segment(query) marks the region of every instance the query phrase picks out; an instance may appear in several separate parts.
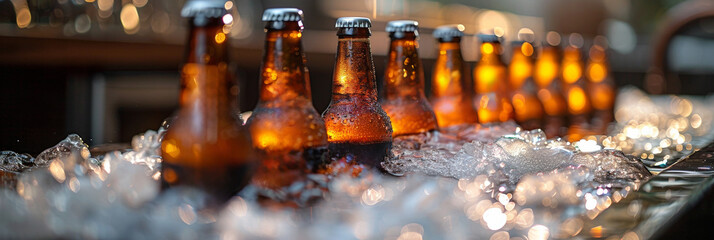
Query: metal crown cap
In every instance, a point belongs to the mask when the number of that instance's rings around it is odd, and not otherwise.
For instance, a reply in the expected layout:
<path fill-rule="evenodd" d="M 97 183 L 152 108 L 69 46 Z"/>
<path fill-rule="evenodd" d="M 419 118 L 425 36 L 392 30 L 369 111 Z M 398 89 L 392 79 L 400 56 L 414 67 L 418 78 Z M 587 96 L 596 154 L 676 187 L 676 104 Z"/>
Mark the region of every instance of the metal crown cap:
<path fill-rule="evenodd" d="M 262 21 L 273 21 L 294 22 L 303 20 L 303 11 L 297 8 L 270 8 L 265 10 L 262 17 Z"/>
<path fill-rule="evenodd" d="M 500 43 L 498 36 L 497 36 L 493 34 L 478 34 L 477 37 L 484 43 Z"/>
<path fill-rule="evenodd" d="M 227 12 L 225 8 L 225 0 L 188 0 L 184 5 L 181 11 L 181 16 L 189 18 L 190 17 L 195 17 L 199 16 L 211 18 L 219 18 L 225 15 Z"/>
<path fill-rule="evenodd" d="M 418 31 L 418 23 L 417 21 L 409 20 L 397 20 L 395 21 L 391 21 L 387 23 L 385 30 L 390 33 L 397 32 L 414 32 Z"/>
<path fill-rule="evenodd" d="M 458 37 L 462 37 L 464 36 L 464 32 L 462 31 L 466 28 L 461 24 L 455 24 L 451 25 L 443 25 L 436 28 L 433 32 L 433 36 L 436 38 L 446 40 L 450 40 L 451 38 Z"/>
<path fill-rule="evenodd" d="M 371 28 L 371 22 L 369 18 L 359 17 L 342 17 L 337 19 L 335 26 L 337 28 Z"/>

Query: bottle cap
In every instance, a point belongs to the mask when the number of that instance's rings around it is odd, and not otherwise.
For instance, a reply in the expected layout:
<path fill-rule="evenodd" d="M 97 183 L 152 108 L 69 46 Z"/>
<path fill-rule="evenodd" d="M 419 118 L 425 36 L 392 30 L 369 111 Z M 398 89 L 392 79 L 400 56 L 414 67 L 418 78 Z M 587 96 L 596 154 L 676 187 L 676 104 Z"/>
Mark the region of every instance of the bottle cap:
<path fill-rule="evenodd" d="M 493 34 L 478 34 L 477 37 L 484 43 L 500 43 L 498 36 L 497 36 Z"/>
<path fill-rule="evenodd" d="M 186 18 L 197 17 L 216 18 L 220 18 L 224 16 L 227 12 L 225 8 L 225 0 L 188 0 L 184 5 L 181 11 L 181 16 Z"/>
<path fill-rule="evenodd" d="M 335 26 L 337 28 L 371 28 L 371 22 L 369 18 L 359 17 L 342 17 L 337 19 Z"/>
<path fill-rule="evenodd" d="M 450 41 L 452 38 L 457 37 L 463 37 L 464 35 L 463 30 L 466 28 L 461 24 L 454 24 L 452 25 L 443 25 L 436 28 L 433 33 L 433 36 L 438 39 L 445 41 Z"/>
<path fill-rule="evenodd" d="M 418 29 L 418 23 L 417 21 L 409 20 L 395 20 L 397 21 L 392 21 L 388 22 L 385 30 L 390 33 L 399 32 L 416 32 Z"/>
<path fill-rule="evenodd" d="M 262 17 L 262 21 L 276 21 L 291 22 L 302 21 L 303 17 L 303 11 L 299 9 L 295 8 L 270 8 L 265 10 Z"/>

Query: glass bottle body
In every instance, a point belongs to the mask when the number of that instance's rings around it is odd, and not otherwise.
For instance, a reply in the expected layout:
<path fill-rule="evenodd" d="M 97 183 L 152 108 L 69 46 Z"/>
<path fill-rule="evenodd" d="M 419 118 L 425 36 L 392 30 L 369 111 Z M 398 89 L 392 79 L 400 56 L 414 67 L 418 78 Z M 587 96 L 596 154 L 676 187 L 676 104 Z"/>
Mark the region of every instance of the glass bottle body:
<path fill-rule="evenodd" d="M 392 138 L 392 129 L 389 117 L 380 105 L 377 99 L 376 82 L 369 38 L 369 29 L 363 28 L 338 28 L 338 44 L 332 86 L 332 98 L 328 107 L 322 115 L 327 131 L 328 151 L 332 159 L 343 158 L 370 166 L 381 168 L 380 164 L 390 153 Z"/>
<path fill-rule="evenodd" d="M 260 84 L 260 97 L 257 105 L 246 124 L 251 133 L 253 143 L 259 154 L 262 162 L 258 172 L 254 178 L 254 182 L 262 186 L 270 188 L 276 188 L 288 185 L 303 177 L 305 173 L 315 170 L 322 163 L 327 146 L 327 140 L 324 122 L 312 105 L 308 73 L 302 48 L 302 32 L 298 22 L 269 22 L 267 26 L 265 49 L 261 71 Z"/>
<path fill-rule="evenodd" d="M 543 107 L 537 96 L 537 88 L 533 79 L 534 66 L 532 56 L 534 52 L 533 46 L 528 42 L 523 42 L 513 46 L 511 62 L 509 66 L 509 85 L 512 90 L 511 95 L 511 100 L 514 108 L 516 121 L 525 129 L 529 130 L 541 128 L 541 120 L 543 117 Z"/>
<path fill-rule="evenodd" d="M 380 103 L 385 112 L 389 115 L 393 130 L 393 136 L 416 134 L 438 129 L 437 119 L 424 93 L 424 83 L 423 70 L 421 67 L 421 60 L 418 56 L 418 45 L 415 34 L 411 32 L 400 33 L 400 37 L 396 37 L 392 32 L 387 66 L 385 71 L 384 88 L 385 94 Z"/>
<path fill-rule="evenodd" d="M 537 95 L 543 106 L 545 116 L 543 126 L 546 135 L 550 138 L 557 136 L 563 136 L 565 133 L 564 129 L 566 125 L 567 107 L 567 103 L 563 95 L 559 76 L 560 68 L 558 48 L 551 46 L 544 46 L 541 50 L 540 54 L 535 63 L 534 79 L 538 89 Z"/>
<path fill-rule="evenodd" d="M 592 103 L 593 111 L 592 128 L 599 134 L 606 134 L 608 124 L 614 120 L 614 116 L 613 109 L 616 96 L 615 87 L 615 83 L 609 72 L 609 66 L 607 60 L 605 48 L 598 45 L 594 45 L 590 49 L 586 71 L 588 83 L 588 93 Z"/>
<path fill-rule="evenodd" d="M 162 189 L 174 186 L 186 186 L 198 188 L 209 194 L 215 202 L 220 202 L 227 200 L 234 195 L 248 183 L 257 164 L 258 160 L 247 132 L 241 125 L 235 114 L 237 109 L 237 85 L 228 77 L 226 35 L 222 32 L 223 26 L 220 19 L 208 19 L 203 26 L 192 26 L 190 31 L 188 57 L 182 69 L 180 102 L 181 108 L 176 119 L 166 133 L 162 142 Z"/>
<path fill-rule="evenodd" d="M 509 91 L 506 74 L 508 70 L 501 60 L 498 53 L 500 50 L 500 44 L 496 43 L 486 42 L 481 45 L 481 58 L 474 69 L 474 86 L 475 94 L 473 102 L 477 110 L 479 123 L 504 122 L 514 118 L 513 108 L 508 96 Z"/>
<path fill-rule="evenodd" d="M 467 81 L 465 71 L 466 67 L 461 53 L 460 42 L 460 38 L 456 37 L 449 41 L 439 42 L 439 54 L 436 60 L 432 78 L 432 94 L 431 101 L 437 120 L 439 127 L 444 127 L 463 124 L 477 123 L 477 114 L 471 101 L 473 94 L 471 94 L 471 83 Z"/>

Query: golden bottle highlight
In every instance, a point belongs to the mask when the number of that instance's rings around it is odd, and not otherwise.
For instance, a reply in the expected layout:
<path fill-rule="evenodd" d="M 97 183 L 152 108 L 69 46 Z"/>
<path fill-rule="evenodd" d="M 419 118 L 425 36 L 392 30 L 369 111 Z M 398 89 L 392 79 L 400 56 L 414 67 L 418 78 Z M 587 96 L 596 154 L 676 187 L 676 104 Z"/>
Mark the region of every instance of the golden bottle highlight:
<path fill-rule="evenodd" d="M 588 82 L 588 93 L 594 110 L 593 114 L 592 125 L 593 130 L 600 134 L 605 134 L 607 129 L 608 124 L 614 120 L 613 113 L 614 104 L 616 96 L 615 89 L 615 83 L 613 79 L 610 75 L 606 52 L 606 43 L 604 37 L 600 37 L 600 41 L 598 41 L 590 48 L 586 70 L 586 75 Z"/>
<path fill-rule="evenodd" d="M 533 35 L 532 31 L 528 32 L 523 29 L 519 35 L 520 41 L 514 41 L 512 44 L 512 53 L 511 62 L 508 67 L 509 71 L 509 86 L 511 90 L 511 99 L 515 113 L 515 119 L 523 128 L 529 130 L 541 128 L 541 120 L 543 117 L 543 108 L 540 101 L 537 96 L 537 89 L 533 79 L 534 65 L 533 61 L 534 49 L 532 43 Z"/>
<path fill-rule="evenodd" d="M 462 56 L 460 43 L 463 36 L 464 25 L 447 25 L 438 27 L 433 33 L 434 37 L 439 41 L 439 53 L 434 68 L 431 85 L 431 101 L 433 108 L 439 127 L 445 127 L 463 124 L 475 123 L 478 121 L 476 111 L 473 106 L 471 99 L 473 96 L 470 81 L 466 80 L 467 75 L 465 72 L 465 63 Z"/>
<path fill-rule="evenodd" d="M 345 157 L 348 161 L 381 168 L 381 162 L 390 154 L 392 141 L 392 129 L 389 117 L 380 106 L 377 97 L 376 82 L 369 38 L 371 23 L 368 18 L 352 17 L 344 17 L 338 19 L 336 23 L 338 43 L 332 88 L 332 100 L 323 115 L 327 130 L 328 142 L 328 152 L 332 159 Z"/>
<path fill-rule="evenodd" d="M 508 96 L 509 91 L 506 74 L 507 69 L 500 57 L 501 46 L 498 37 L 495 35 L 482 34 L 478 36 L 482 42 L 480 49 L 481 57 L 474 69 L 474 86 L 475 94 L 473 102 L 477 109 L 479 123 L 504 122 L 514 118 L 513 108 Z"/>
<path fill-rule="evenodd" d="M 223 31 L 224 23 L 222 19 L 226 12 L 221 1 L 188 1 L 182 11 L 182 16 L 189 18 L 189 35 L 187 57 L 182 68 L 180 103 L 181 108 L 176 119 L 171 125 L 163 139 L 161 149 L 162 161 L 162 189 L 175 186 L 186 186 L 198 188 L 209 194 L 215 204 L 228 200 L 248 183 L 258 161 L 247 132 L 236 117 L 238 87 L 231 81 L 227 70 L 228 56 L 228 40 Z"/>
<path fill-rule="evenodd" d="M 567 103 L 562 93 L 560 77 L 560 53 L 559 49 L 560 39 L 560 35 L 554 31 L 547 34 L 547 40 L 540 49 L 538 58 L 536 59 L 534 77 L 535 82 L 538 87 L 538 93 L 537 95 L 543 106 L 545 114 L 543 125 L 543 129 L 549 138 L 565 135 L 567 111 Z"/>
<path fill-rule="evenodd" d="M 262 20 L 266 22 L 266 31 L 265 50 L 261 70 L 260 85 L 260 97 L 257 105 L 246 124 L 250 130 L 254 146 L 258 151 L 262 163 L 253 180 L 257 185 L 270 188 L 277 188 L 287 186 L 297 180 L 302 179 L 309 170 L 314 170 L 322 163 L 324 155 L 327 149 L 327 137 L 324 122 L 312 105 L 308 71 L 305 65 L 305 59 L 302 47 L 302 11 L 295 8 L 274 8 L 265 10 Z"/>
<path fill-rule="evenodd" d="M 437 119 L 424 93 L 424 75 L 421 66 L 421 60 L 418 56 L 418 22 L 409 20 L 389 21 L 385 30 L 390 34 L 390 45 L 387 66 L 385 70 L 384 89 L 384 96 L 380 102 L 383 108 L 390 118 L 393 130 L 393 136 L 416 134 L 438 129 Z"/>
<path fill-rule="evenodd" d="M 570 126 L 568 131 L 569 141 L 575 141 L 586 135 L 589 135 L 589 121 L 592 111 L 592 106 L 587 91 L 587 81 L 584 76 L 584 72 L 583 61 L 581 53 L 581 49 L 583 42 L 582 36 L 574 33 L 569 36 L 569 45 L 564 49 L 563 56 L 561 74 L 561 78 L 563 85 L 563 89 L 567 102 Z"/>

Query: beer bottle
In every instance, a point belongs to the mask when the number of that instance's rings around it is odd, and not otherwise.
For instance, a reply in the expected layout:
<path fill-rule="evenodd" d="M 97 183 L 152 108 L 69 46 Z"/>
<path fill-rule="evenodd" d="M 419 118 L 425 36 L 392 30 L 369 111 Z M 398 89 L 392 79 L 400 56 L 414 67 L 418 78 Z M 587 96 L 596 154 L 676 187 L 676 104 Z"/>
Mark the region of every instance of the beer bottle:
<path fill-rule="evenodd" d="M 369 38 L 371 34 L 370 30 L 371 22 L 368 18 L 354 17 L 343 17 L 338 19 L 336 23 L 338 42 L 332 87 L 332 96 L 330 104 L 322 115 L 326 125 L 328 140 L 328 152 L 332 158 L 344 158 L 348 161 L 381 168 L 381 163 L 391 150 L 392 136 L 392 129 L 390 119 L 381 107 L 377 98 L 376 82 Z"/>
<path fill-rule="evenodd" d="M 390 37 L 390 45 L 387 66 L 385 70 L 384 89 L 384 96 L 380 103 L 391 120 L 393 131 L 393 136 L 416 134 L 437 129 L 438 125 L 436 117 L 424 94 L 424 82 L 423 71 L 421 67 L 421 61 L 418 55 L 418 22 L 409 20 L 400 20 L 387 22 L 386 30 Z"/>
<path fill-rule="evenodd" d="M 474 89 L 476 94 L 474 98 L 474 104 L 477 109 L 479 123 L 504 122 L 513 119 L 513 108 L 508 96 L 509 91 L 506 74 L 507 69 L 500 57 L 501 47 L 498 36 L 490 34 L 480 34 L 478 36 L 481 41 L 480 51 L 481 57 L 474 69 Z"/>
<path fill-rule="evenodd" d="M 512 41 L 512 53 L 511 62 L 509 65 L 509 85 L 512 90 L 511 95 L 511 99 L 515 113 L 515 119 L 523 128 L 529 130 L 541 128 L 541 120 L 543 117 L 543 108 L 540 101 L 537 96 L 537 90 L 533 78 L 534 65 L 533 61 L 534 49 L 532 43 L 535 37 L 531 29 L 522 29 L 519 33 L 519 41 Z"/>
<path fill-rule="evenodd" d="M 265 10 L 262 20 L 266 22 L 265 27 L 266 31 L 265 50 L 261 70 L 259 100 L 256 107 L 246 124 L 250 131 L 255 149 L 257 149 L 262 163 L 253 181 L 258 185 L 270 188 L 276 188 L 288 185 L 303 176 L 310 169 L 315 169 L 320 163 L 327 148 L 327 140 L 324 122 L 312 105 L 308 71 L 305 65 L 305 58 L 302 48 L 302 11 L 295 8 L 273 8 Z"/>
<path fill-rule="evenodd" d="M 204 190 L 216 204 L 232 197 L 248 183 L 257 164 L 258 158 L 252 147 L 251 139 L 237 118 L 237 86 L 230 78 L 228 72 L 228 40 L 223 31 L 224 23 L 222 19 L 225 14 L 224 1 L 202 0 L 190 0 L 184 6 L 181 13 L 183 17 L 189 18 L 189 34 L 186 58 L 181 73 L 180 109 L 176 119 L 167 131 L 161 144 L 162 166 L 162 189 L 175 186 L 188 186 Z"/>
<path fill-rule="evenodd" d="M 439 41 L 439 54 L 436 61 L 432 77 L 432 92 L 431 101 L 437 120 L 439 127 L 444 127 L 477 122 L 477 114 L 471 101 L 473 96 L 470 82 L 466 80 L 465 68 L 465 64 L 462 56 L 460 43 L 463 36 L 464 25 L 459 24 L 457 25 L 448 25 L 437 27 L 433 33 L 434 37 Z"/>
<path fill-rule="evenodd" d="M 565 122 L 567 114 L 567 104 L 562 92 L 559 74 L 559 53 L 558 42 L 552 45 L 552 41 L 544 44 L 540 49 L 540 53 L 535 63 L 535 71 L 534 78 L 539 91 L 537 95 L 543 106 L 545 114 L 543 128 L 546 134 L 549 138 L 566 135 L 563 130 L 567 124 Z M 555 32 L 550 33 L 557 34 Z"/>
<path fill-rule="evenodd" d="M 613 119 L 613 110 L 615 98 L 615 81 L 610 77 L 609 70 L 609 65 L 607 61 L 606 50 L 607 47 L 605 38 L 601 36 L 596 38 L 595 44 L 589 49 L 588 61 L 586 69 L 588 84 L 588 91 L 594 111 L 592 122 L 593 128 L 599 134 L 603 134 L 607 131 L 607 126 Z"/>
<path fill-rule="evenodd" d="M 590 116 L 592 111 L 591 103 L 586 91 L 587 85 L 587 81 L 583 75 L 584 64 L 582 59 L 581 50 L 583 43 L 583 39 L 580 34 L 574 33 L 569 35 L 569 44 L 565 47 L 561 67 L 561 79 L 563 83 L 563 89 L 567 102 L 570 124 L 568 132 L 570 141 L 575 141 L 588 134 Z"/>

